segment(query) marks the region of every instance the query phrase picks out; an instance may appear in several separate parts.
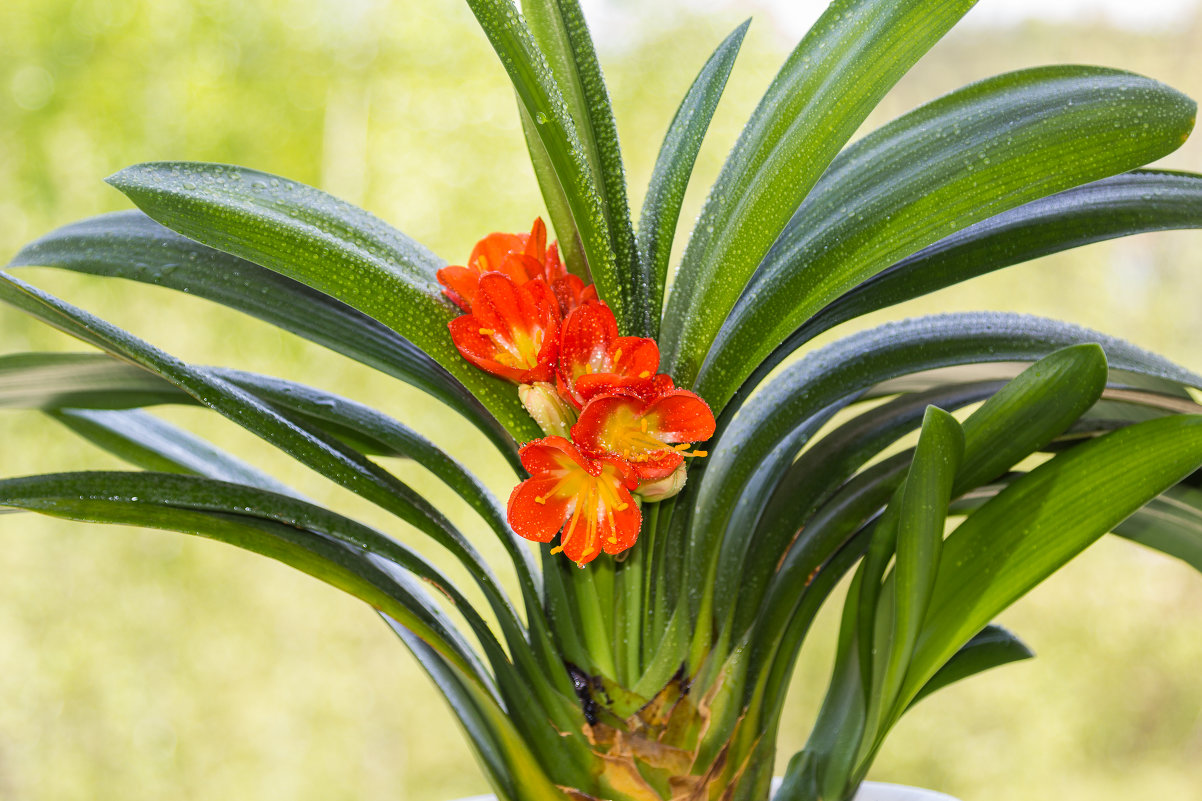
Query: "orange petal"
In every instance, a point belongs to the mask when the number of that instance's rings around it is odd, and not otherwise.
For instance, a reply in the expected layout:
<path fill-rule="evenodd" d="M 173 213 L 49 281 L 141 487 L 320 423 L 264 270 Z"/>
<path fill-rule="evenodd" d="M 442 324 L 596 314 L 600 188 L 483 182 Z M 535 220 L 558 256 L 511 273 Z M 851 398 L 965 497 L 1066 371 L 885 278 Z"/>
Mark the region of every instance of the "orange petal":
<path fill-rule="evenodd" d="M 464 266 L 449 266 L 439 270 L 436 275 L 438 281 L 444 288 L 444 295 L 466 312 L 470 314 L 472 304 L 477 288 L 479 280 L 479 273 Z"/>
<path fill-rule="evenodd" d="M 550 542 L 563 526 L 567 515 L 568 500 L 556 495 L 552 491 L 557 482 L 555 478 L 531 478 L 519 484 L 512 492 L 507 506 L 507 516 L 509 524 L 515 533 L 529 540 L 541 542 Z"/>
<path fill-rule="evenodd" d="M 472 250 L 468 262 L 468 268 L 475 270 L 478 274 L 500 270 L 507 255 L 514 252 L 521 253 L 524 249 L 528 238 L 526 234 L 498 233 L 492 233 L 479 241 Z"/>

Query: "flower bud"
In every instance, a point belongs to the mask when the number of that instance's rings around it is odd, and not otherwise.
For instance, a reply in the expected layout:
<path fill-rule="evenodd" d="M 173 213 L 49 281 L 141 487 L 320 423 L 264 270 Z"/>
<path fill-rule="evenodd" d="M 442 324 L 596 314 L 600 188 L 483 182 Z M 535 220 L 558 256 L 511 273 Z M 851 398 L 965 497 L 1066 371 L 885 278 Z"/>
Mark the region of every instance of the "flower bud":
<path fill-rule="evenodd" d="M 539 381 L 532 384 L 521 384 L 518 389 L 519 398 L 527 411 L 547 435 L 570 438 L 570 428 L 576 422 L 577 416 L 575 410 L 558 393 L 553 384 Z"/>
<path fill-rule="evenodd" d="M 676 496 L 685 486 L 687 475 L 686 465 L 682 463 L 670 474 L 662 479 L 646 482 L 640 485 L 634 494 L 646 502 L 658 502 Z"/>

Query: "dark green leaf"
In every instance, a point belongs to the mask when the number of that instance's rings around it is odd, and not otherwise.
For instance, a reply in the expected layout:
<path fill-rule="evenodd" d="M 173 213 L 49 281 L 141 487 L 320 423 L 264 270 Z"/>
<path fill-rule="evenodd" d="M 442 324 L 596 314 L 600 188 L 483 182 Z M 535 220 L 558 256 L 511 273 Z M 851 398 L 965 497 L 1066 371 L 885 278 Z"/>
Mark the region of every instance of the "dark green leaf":
<path fill-rule="evenodd" d="M 585 253 L 589 270 L 599 293 L 611 306 L 623 332 L 631 330 L 633 310 L 625 302 L 627 291 L 621 285 L 601 188 L 595 179 L 571 113 L 545 55 L 538 45 L 525 21 L 509 0 L 467 0 L 468 4 L 491 43 L 517 92 L 519 101 L 532 122 L 547 158 L 561 184 Z M 569 233 L 559 230 L 561 238 Z"/>
<path fill-rule="evenodd" d="M 696 492 L 689 544 L 690 586 L 713 587 L 724 537 L 743 528 L 729 523 L 737 516 L 751 526 L 776 482 L 765 478 L 779 476 L 826 416 L 870 388 L 895 377 L 934 368 L 977 362 L 1035 360 L 1063 347 L 1090 342 L 1101 343 L 1112 366 L 1185 384 L 1202 385 L 1202 379 L 1168 362 L 1114 338 L 1071 325 L 1028 316 L 993 313 L 945 315 L 890 324 L 846 338 L 812 354 L 785 370 L 749 401 L 713 443 L 710 458 Z M 698 637 L 705 637 L 708 620 L 700 620 Z"/>
<path fill-rule="evenodd" d="M 1168 490 L 1114 528 L 1114 533 L 1182 560 L 1202 572 L 1202 491 L 1194 487 L 1179 485 Z"/>
<path fill-rule="evenodd" d="M 543 50 L 574 123 L 581 147 L 601 198 L 616 263 L 616 275 L 623 305 L 628 311 L 629 334 L 647 337 L 652 334 L 652 316 L 658 317 L 659 307 L 653 309 L 650 302 L 651 277 L 638 257 L 627 196 L 626 179 L 613 111 L 593 42 L 578 0 L 523 0 L 522 7 L 535 39 Z"/>
<path fill-rule="evenodd" d="M 965 88 L 913 111 L 855 143 L 835 160 L 777 241 L 725 322 L 700 372 L 695 389 L 720 408 L 762 360 L 809 318 L 844 293 L 899 260 L 966 226 L 1036 198 L 1137 167 L 1179 148 L 1193 126 L 1197 106 L 1186 97 L 1154 81 L 1123 72 L 1086 67 L 1047 67 L 1002 75 Z"/>
<path fill-rule="evenodd" d="M 932 406 L 925 415 L 919 441 L 900 497 L 894 565 L 891 573 L 892 599 L 886 608 L 892 613 L 887 616 L 878 611 L 861 609 L 861 614 L 871 616 L 875 621 L 874 641 L 876 645 L 873 663 L 863 666 L 872 677 L 869 717 L 871 722 L 874 707 L 887 709 L 901 685 L 930 600 L 941 553 L 948 502 L 965 447 L 966 434 L 950 414 Z"/>
<path fill-rule="evenodd" d="M 781 474 L 771 497 L 761 513 L 754 537 L 745 547 L 745 551 L 769 554 L 784 554 L 799 533 L 808 530 L 810 516 L 865 464 L 903 436 L 918 428 L 928 404 L 950 411 L 984 400 L 1003 386 L 1001 382 L 987 381 L 940 386 L 926 391 L 903 395 L 883 405 L 875 407 L 821 437 Z M 769 559 L 746 560 L 740 574 L 734 630 L 736 635 L 747 630 L 760 612 L 764 593 L 778 566 Z M 721 570 L 718 575 L 719 581 L 726 577 L 727 571 Z M 714 593 L 719 599 L 724 594 L 719 590 Z"/>
<path fill-rule="evenodd" d="M 278 494 L 296 497 L 297 493 L 271 477 L 240 460 L 218 449 L 209 442 L 140 410 L 104 411 L 68 408 L 48 411 L 49 415 L 85 439 L 136 466 L 146 470 L 190 474 L 263 489 Z"/>
<path fill-rule="evenodd" d="M 477 750 L 492 786 L 509 798 L 528 798 L 532 801 L 563 801 L 563 792 L 555 786 L 547 775 L 540 760 L 531 753 L 529 744 L 514 728 L 505 711 L 491 698 L 465 679 L 463 672 L 402 625 L 385 616 L 387 621 L 434 681 Z"/>
<path fill-rule="evenodd" d="M 74 407 L 97 409 L 121 409 L 168 403 L 178 403 L 184 394 L 176 387 L 136 366 L 93 354 L 55 353 L 26 353 L 0 356 L 0 408 L 47 409 Z"/>
<path fill-rule="evenodd" d="M 754 386 L 794 351 L 817 335 L 851 319 L 1002 268 L 1091 243 L 1151 231 L 1202 227 L 1202 176 L 1154 171 L 1136 171 L 1113 176 L 1024 204 L 963 229 L 906 258 L 863 283 L 829 304 L 785 340 L 745 383 L 746 390 Z"/>
<path fill-rule="evenodd" d="M 664 369 L 686 387 L 693 384 L 705 354 L 743 288 L 792 215 L 833 158 L 895 82 L 974 5 L 974 0 L 836 0 L 792 52 L 753 114 L 708 196 L 670 293 L 661 336 Z"/>
<path fill-rule="evenodd" d="M 172 289 L 211 300 L 250 315 L 354 359 L 423 390 L 464 415 L 496 444 L 517 468 L 512 438 L 467 389 L 422 351 L 384 325 L 333 298 L 285 276 L 238 257 L 205 246 L 177 234 L 136 211 L 107 214 L 65 226 L 29 244 L 16 255 L 9 266 L 48 266 L 97 275 L 118 277 Z"/>
<path fill-rule="evenodd" d="M 416 582 L 373 561 L 371 554 L 378 554 L 435 583 L 445 593 L 455 589 L 423 559 L 383 535 L 317 506 L 248 487 L 194 477 L 160 473 L 93 472 L 56 474 L 0 480 L 0 504 L 78 521 L 126 524 L 192 533 L 226 542 L 288 564 L 345 591 L 399 619 L 479 683 L 487 675 L 453 627 Z"/>
<path fill-rule="evenodd" d="M 450 339 L 447 324 L 457 313 L 441 295 L 434 273 L 445 264 L 423 247 L 370 214 L 311 187 L 246 168 L 198 163 L 160 162 L 129 167 L 108 179 L 154 220 L 202 244 L 244 258 L 333 297 L 384 324 L 432 357 L 475 395 L 519 441 L 537 437 L 540 432 L 520 404 L 511 384 L 480 371 L 461 357 Z"/>
<path fill-rule="evenodd" d="M 487 595 L 503 624 L 513 631 L 520 629 L 516 614 L 500 590 L 495 577 L 483 559 L 441 513 L 399 480 L 360 454 L 315 431 L 291 421 L 254 396 L 202 368 L 180 362 L 143 341 L 82 310 L 65 303 L 5 273 L 0 273 L 0 298 L 71 335 L 103 349 L 170 382 L 202 403 L 283 451 L 310 468 L 403 519 L 444 547 L 463 564 Z"/>
<path fill-rule="evenodd" d="M 741 25 L 722 42 L 706 63 L 688 91 L 670 124 L 657 158 L 643 206 L 638 229 L 638 247 L 646 275 L 654 280 L 651 304 L 656 335 L 658 330 L 671 252 L 682 203 L 697 156 L 749 25 L 750 19 Z"/>
<path fill-rule="evenodd" d="M 1097 344 L 1084 344 L 1061 349 L 1038 361 L 1009 383 L 964 422 L 966 449 L 955 483 L 953 497 L 992 480 L 1032 453 L 1041 449 L 1063 432 L 1095 403 L 1105 388 L 1108 374 L 1106 356 Z"/>
<path fill-rule="evenodd" d="M 1002 627 L 991 624 L 971 638 L 920 690 L 910 704 L 912 706 L 933 693 L 960 680 L 1002 665 L 1031 658 L 1035 655 L 1020 639 Z"/>

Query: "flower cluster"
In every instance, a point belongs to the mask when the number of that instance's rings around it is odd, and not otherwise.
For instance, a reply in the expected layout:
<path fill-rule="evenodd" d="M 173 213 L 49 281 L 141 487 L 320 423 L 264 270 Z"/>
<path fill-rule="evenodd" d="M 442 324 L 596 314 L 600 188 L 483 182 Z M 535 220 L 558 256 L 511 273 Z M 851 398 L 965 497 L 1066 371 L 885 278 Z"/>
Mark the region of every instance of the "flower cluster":
<path fill-rule="evenodd" d="M 716 420 L 706 403 L 694 393 L 675 387 L 670 376 L 658 372 L 660 352 L 654 339 L 620 336 L 614 315 L 593 287 L 565 270 L 555 243 L 547 244 L 545 223 L 537 218 L 529 234 L 493 233 L 476 244 L 466 266 L 450 266 L 437 273 L 445 295 L 467 313 L 449 323 L 452 338 L 461 355 L 479 368 L 517 383 L 521 401 L 548 436 L 523 445 L 520 460 L 531 476 L 515 488 L 508 502 L 508 520 L 516 533 L 534 541 L 549 542 L 562 531 L 557 548 L 581 567 L 603 552 L 616 555 L 635 544 L 641 525 L 640 502 L 658 501 L 677 494 L 685 483 L 685 457 L 707 455 L 691 447 L 713 435 Z"/>

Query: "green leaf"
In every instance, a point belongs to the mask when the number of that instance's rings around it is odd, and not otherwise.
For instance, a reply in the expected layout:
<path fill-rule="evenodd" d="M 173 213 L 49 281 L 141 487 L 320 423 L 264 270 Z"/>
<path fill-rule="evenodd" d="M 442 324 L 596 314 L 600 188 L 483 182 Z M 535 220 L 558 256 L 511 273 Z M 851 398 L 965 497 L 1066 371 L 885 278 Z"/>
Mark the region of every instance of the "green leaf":
<path fill-rule="evenodd" d="M 805 526 L 780 560 L 780 566 L 761 605 L 762 612 L 755 620 L 755 629 L 746 637 L 753 649 L 752 666 L 773 665 L 773 671 L 784 670 L 779 660 L 794 660 L 801 639 L 791 639 L 786 632 L 798 626 L 803 634 L 811 621 L 798 621 L 802 603 L 812 596 L 813 586 L 831 578 L 826 572 L 831 564 L 841 562 L 848 567 L 868 550 L 873 529 L 882 509 L 904 480 L 913 456 L 911 449 L 877 462 L 849 480 L 807 520 Z M 863 545 L 850 553 L 846 550 L 858 536 Z M 810 604 L 810 612 L 817 613 L 817 605 Z"/>
<path fill-rule="evenodd" d="M 1106 386 L 1108 373 L 1105 353 L 1097 344 L 1084 344 L 1063 348 L 1036 362 L 987 401 L 966 420 L 963 426 L 967 447 L 956 478 L 953 497 L 995 478 L 1032 453 L 1041 449 L 1063 432 L 1098 400 Z"/>
<path fill-rule="evenodd" d="M 657 158 L 642 209 L 638 230 L 638 251 L 644 265 L 644 273 L 654 280 L 651 301 L 655 336 L 658 332 L 670 258 L 681 207 L 697 156 L 750 23 L 748 19 L 724 40 L 710 57 L 689 89 L 669 126 Z"/>
<path fill-rule="evenodd" d="M 1137 424 L 1111 433 L 1059 455 L 1026 474 L 967 518 L 946 540 L 932 600 L 901 697 L 904 706 L 966 642 L 1000 612 L 1142 506 L 1202 466 L 1202 415 L 1177 415 Z"/>
<path fill-rule="evenodd" d="M 1193 127 L 1197 106 L 1185 96 L 1154 81 L 1127 73 L 1088 67 L 1048 67 L 1001 75 L 965 88 L 911 112 L 855 143 L 835 160 L 766 257 L 710 347 L 694 388 L 720 408 L 760 362 L 809 318 L 844 293 L 899 260 L 957 230 L 1036 198 L 1140 166 L 1178 148 Z"/>
<path fill-rule="evenodd" d="M 1033 652 L 1013 634 L 1000 626 L 990 624 L 975 635 L 922 687 L 910 703 L 911 707 L 934 692 L 963 679 L 1002 665 L 1035 657 Z"/>
<path fill-rule="evenodd" d="M 107 414 L 85 409 L 106 409 L 116 404 L 131 405 L 136 401 L 196 404 L 198 399 L 163 379 L 102 354 L 67 354 L 47 353 L 0 357 L 0 407 L 44 408 L 77 433 L 137 465 L 149 469 L 197 473 L 290 494 L 294 492 L 182 430 L 142 413 Z M 528 608 L 539 609 L 537 574 L 526 546 L 509 530 L 503 510 L 487 488 L 473 474 L 418 433 L 367 406 L 304 385 L 242 371 L 211 369 L 210 373 L 289 413 L 296 424 L 325 432 L 361 451 L 414 459 L 470 504 L 499 536 L 517 567 Z M 89 394 L 62 395 L 66 387 L 76 387 L 79 376 L 86 376 Z M 127 399 L 124 388 L 132 377 L 144 391 Z M 83 408 L 62 409 L 50 402 L 62 397 Z M 540 618 L 536 615 L 531 625 L 538 627 Z"/>
<path fill-rule="evenodd" d="M 386 620 L 414 655 L 436 684 L 475 747 L 482 766 L 493 788 L 505 798 L 539 801 L 562 801 L 564 793 L 551 781 L 543 767 L 548 763 L 536 757 L 530 750 L 530 744 L 514 727 L 506 712 L 495 701 L 465 678 L 460 670 L 401 625 L 385 616 Z"/>
<path fill-rule="evenodd" d="M 1105 379 L 1105 360 L 1095 345 L 1084 345 L 1062 349 L 1036 363 L 1002 388 L 990 382 L 927 389 L 912 396 L 905 396 L 866 412 L 815 443 L 785 473 L 764 516 L 770 540 L 758 535 L 747 548 L 765 556 L 740 571 L 739 602 L 735 633 L 747 630 L 758 615 L 772 617 L 779 606 L 790 607 L 780 594 L 790 597 L 790 583 L 799 580 L 795 570 L 815 570 L 827 556 L 827 550 L 813 550 L 814 529 L 834 491 L 867 461 L 891 445 L 917 423 L 918 411 L 928 403 L 937 403 L 946 411 L 992 395 L 964 424 L 966 443 L 953 495 L 979 483 L 980 476 L 992 477 L 1032 452 L 1045 446 L 1095 400 Z M 867 574 L 878 581 L 893 554 L 892 541 L 878 543 L 874 536 L 866 563 L 876 561 Z M 861 608 L 875 609 L 877 592 L 872 581 L 865 579 Z M 865 622 L 861 648 L 871 647 L 871 627 Z M 1031 404 L 1042 404 L 1043 414 L 1032 411 Z M 864 664 L 872 663 L 869 654 L 860 656 Z M 764 586 L 769 588 L 769 598 L 763 601 Z"/>
<path fill-rule="evenodd" d="M 293 499 L 243 486 L 194 477 L 160 473 L 90 472 L 55 474 L 0 480 L 0 504 L 82 522 L 115 523 L 179 531 L 220 540 L 283 562 L 355 596 L 402 621 L 479 683 L 487 675 L 445 616 L 431 602 L 421 585 L 372 561 L 369 553 L 378 553 L 434 583 L 445 592 L 454 592 L 454 588 L 420 557 L 381 534 L 321 508 Z"/>
<path fill-rule="evenodd" d="M 182 393 L 179 389 L 133 365 L 92 354 L 54 353 L 27 353 L 0 356 L 0 408 L 47 409 L 74 407 L 97 409 L 124 409 L 167 403 L 178 403 Z"/>
<path fill-rule="evenodd" d="M 906 258 L 859 285 L 823 308 L 793 333 L 760 364 L 738 390 L 728 407 L 741 405 L 742 399 L 796 350 L 820 334 L 844 322 L 869 313 L 1005 267 L 1094 242 L 1151 231 L 1202 227 L 1202 176 L 1154 171 L 1136 171 L 1113 176 L 1024 204 L 963 229 Z"/>
<path fill-rule="evenodd" d="M 867 463 L 903 436 L 919 427 L 928 404 L 950 411 L 985 400 L 1002 386 L 1002 382 L 987 381 L 936 387 L 926 391 L 906 394 L 861 414 L 818 439 L 781 473 L 769 500 L 763 508 L 754 536 L 745 547 L 747 551 L 768 554 L 785 554 L 798 532 L 808 531 L 810 517 L 837 492 L 839 488 Z M 747 630 L 759 613 L 768 583 L 778 571 L 775 563 L 765 558 L 746 561 L 741 573 L 734 626 L 736 634 Z"/>
<path fill-rule="evenodd" d="M 510 78 L 524 111 L 534 123 L 536 133 L 560 183 L 582 243 L 589 270 L 600 295 L 611 305 L 623 334 L 634 328 L 635 310 L 625 302 L 629 290 L 622 285 L 607 219 L 607 213 L 601 187 L 595 179 L 570 110 L 545 55 L 538 45 L 525 21 L 509 0 L 466 0 L 488 38 Z"/>
<path fill-rule="evenodd" d="M 688 545 L 690 585 L 714 588 L 718 570 L 734 566 L 715 557 L 723 552 L 725 538 L 748 535 L 780 475 L 825 418 L 873 386 L 902 375 L 940 367 L 977 362 L 1033 361 L 1070 344 L 1101 342 L 1111 366 L 1195 386 L 1202 380 L 1169 362 L 1116 339 L 1079 327 L 1034 317 L 996 313 L 944 315 L 889 324 L 847 338 L 815 352 L 786 369 L 743 406 L 738 415 L 712 442 L 711 454 L 696 492 Z M 703 606 L 698 622 L 698 644 L 711 634 L 708 605 L 714 603 L 713 592 L 704 592 L 697 600 Z"/>
<path fill-rule="evenodd" d="M 581 756 L 583 745 L 566 742 L 546 724 L 549 715 L 559 727 L 579 724 L 570 696 L 549 696 L 556 706 L 543 705 L 534 693 L 544 672 L 517 653 L 513 664 L 487 623 L 451 581 L 420 556 L 381 533 L 323 508 L 255 488 L 188 476 L 154 473 L 100 473 L 61 474 L 0 482 L 0 503 L 79 520 L 126 523 L 206 534 L 211 531 L 197 521 L 197 513 L 244 522 L 251 528 L 284 528 L 286 533 L 264 546 L 261 539 L 227 541 L 282 560 L 351 593 L 398 619 L 436 647 L 444 657 L 455 657 L 458 668 L 470 670 L 482 687 L 490 686 L 488 674 L 474 664 L 472 652 L 461 645 L 453 627 L 417 600 L 425 596 L 408 574 L 432 585 L 443 594 L 463 617 L 486 654 L 511 717 L 528 738 L 553 751 L 549 764 Z M 347 581 L 347 570 L 362 580 L 357 584 Z M 321 546 L 325 543 L 345 549 L 346 553 Z M 380 591 L 388 593 L 391 601 L 380 599 Z M 335 561 L 330 567 L 319 560 Z M 286 547 L 299 544 L 302 551 Z"/>
<path fill-rule="evenodd" d="M 876 621 L 875 642 L 876 660 L 863 668 L 871 671 L 873 692 L 869 697 L 870 721 L 873 707 L 887 709 L 901 685 L 931 597 L 942 548 L 945 521 L 954 481 L 965 447 L 965 433 L 950 414 L 932 406 L 925 415 L 919 441 L 900 497 L 894 565 L 891 575 L 892 602 L 886 607 L 893 613 L 886 617 L 873 610 L 861 609 L 861 614 L 873 615 Z"/>
<path fill-rule="evenodd" d="M 828 164 L 896 81 L 971 8 L 975 0 L 835 0 L 793 51 L 755 110 L 707 198 L 670 293 L 661 334 L 664 369 L 685 386 L 692 386 L 707 350 L 751 275 Z"/>
<path fill-rule="evenodd" d="M 457 311 L 441 296 L 434 273 L 445 264 L 423 247 L 370 214 L 311 187 L 247 168 L 199 163 L 161 162 L 131 166 L 107 179 L 154 220 L 198 242 L 258 264 L 333 297 L 385 325 L 423 350 L 457 379 L 521 442 L 541 434 L 520 404 L 511 384 L 482 372 L 460 357 L 446 327 Z"/>
<path fill-rule="evenodd" d="M 308 386 L 242 371 L 214 369 L 213 375 L 251 393 L 256 397 L 294 416 L 293 420 L 330 433 L 350 432 L 352 439 L 376 443 L 383 452 L 413 458 L 469 504 L 496 535 L 514 564 L 527 612 L 530 639 L 542 661 L 542 673 L 569 695 L 572 691 L 569 679 L 551 643 L 544 621 L 539 578 L 527 545 L 509 527 L 504 509 L 484 484 L 463 465 L 450 457 L 418 433 L 370 407 Z"/>
<path fill-rule="evenodd" d="M 536 128 L 536 124 L 520 101 L 518 105 L 519 116 L 532 167 L 550 219 L 550 223 L 558 239 L 558 249 L 568 270 L 586 282 L 591 281 L 588 264 L 579 232 L 576 227 L 567 196 L 555 172 L 555 168 Z"/>
<path fill-rule="evenodd" d="M 190 474 L 263 489 L 277 494 L 298 497 L 297 493 L 270 476 L 217 448 L 207 441 L 140 410 L 109 411 L 67 408 L 47 411 L 48 415 L 88 441 L 138 467 L 151 471 Z"/>
<path fill-rule="evenodd" d="M 1192 486 L 1179 485 L 1166 491 L 1113 529 L 1114 533 L 1145 546 L 1178 558 L 1202 572 L 1202 491 Z"/>
<path fill-rule="evenodd" d="M 136 210 L 102 215 L 62 227 L 24 247 L 8 266 L 48 266 L 96 275 L 118 277 L 176 290 L 225 305 L 317 343 L 421 389 L 462 414 L 491 439 L 517 469 L 516 453 L 512 437 L 467 389 L 425 353 L 387 327 L 347 305 L 304 284 L 243 259 L 200 244 L 171 231 Z"/>
<path fill-rule="evenodd" d="M 501 619 L 512 630 L 520 629 L 516 614 L 499 588 L 496 578 L 483 559 L 441 513 L 394 476 L 356 452 L 327 437 L 291 421 L 249 393 L 199 367 L 185 364 L 111 324 L 61 301 L 5 273 L 0 273 L 0 299 L 13 305 L 78 338 L 165 379 L 210 408 L 293 457 L 297 461 L 404 520 L 453 554 L 475 579 Z"/>
<path fill-rule="evenodd" d="M 592 39 L 577 0 L 523 0 L 522 7 L 532 33 L 547 59 L 575 126 L 579 141 L 600 196 L 615 257 L 616 276 L 622 296 L 622 306 L 629 310 L 628 321 L 631 335 L 646 336 L 652 335 L 652 320 L 660 310 L 651 306 L 649 291 L 651 280 L 637 254 L 627 195 L 626 178 L 613 110 Z"/>

